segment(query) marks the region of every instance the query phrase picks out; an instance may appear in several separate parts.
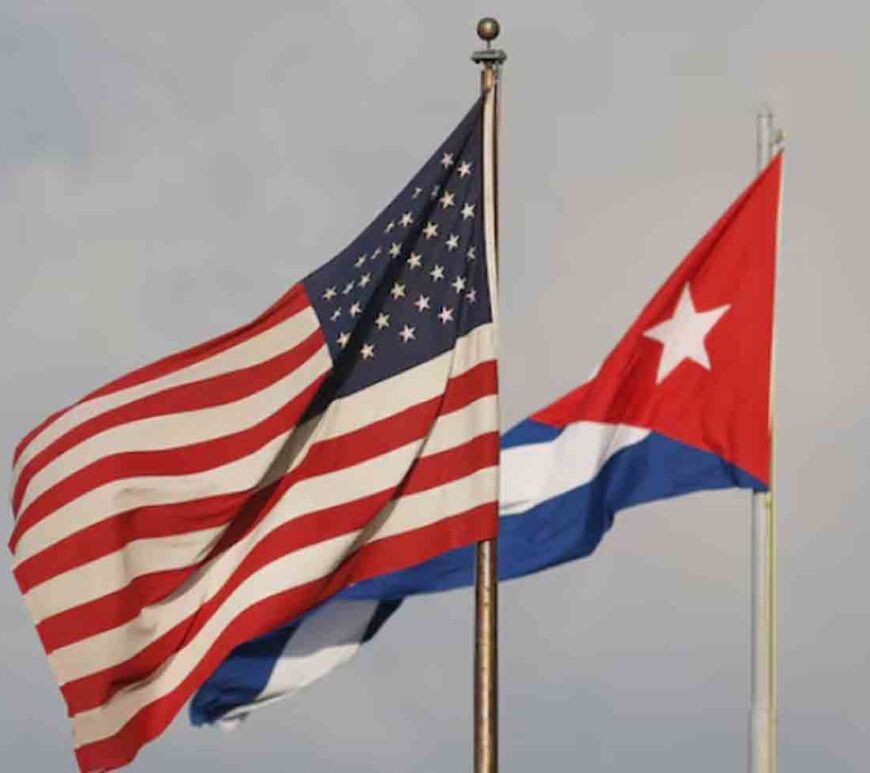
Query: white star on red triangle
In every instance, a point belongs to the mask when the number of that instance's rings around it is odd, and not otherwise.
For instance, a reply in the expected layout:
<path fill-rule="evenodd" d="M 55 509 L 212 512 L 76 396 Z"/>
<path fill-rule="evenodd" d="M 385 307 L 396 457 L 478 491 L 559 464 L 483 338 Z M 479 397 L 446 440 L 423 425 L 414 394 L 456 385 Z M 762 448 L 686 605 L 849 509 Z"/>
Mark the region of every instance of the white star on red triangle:
<path fill-rule="evenodd" d="M 686 359 L 692 360 L 706 369 L 711 371 L 711 364 L 704 341 L 708 334 L 730 307 L 730 304 L 699 312 L 693 302 L 688 282 L 683 289 L 672 317 L 646 330 L 643 335 L 660 342 L 663 346 L 657 370 L 656 383 L 660 383 Z"/>

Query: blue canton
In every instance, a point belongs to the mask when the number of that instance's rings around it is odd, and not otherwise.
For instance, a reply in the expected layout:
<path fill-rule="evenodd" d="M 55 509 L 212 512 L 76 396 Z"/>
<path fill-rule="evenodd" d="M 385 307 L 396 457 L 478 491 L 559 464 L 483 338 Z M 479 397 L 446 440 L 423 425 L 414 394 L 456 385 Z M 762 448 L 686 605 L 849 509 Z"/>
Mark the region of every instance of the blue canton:
<path fill-rule="evenodd" d="M 484 241 L 482 189 L 482 126 L 483 102 L 478 101 L 451 135 L 398 196 L 349 247 L 303 281 L 320 323 L 335 366 L 310 413 L 317 413 L 330 399 L 351 393 L 399 373 L 452 349 L 457 339 L 492 318 Z"/>

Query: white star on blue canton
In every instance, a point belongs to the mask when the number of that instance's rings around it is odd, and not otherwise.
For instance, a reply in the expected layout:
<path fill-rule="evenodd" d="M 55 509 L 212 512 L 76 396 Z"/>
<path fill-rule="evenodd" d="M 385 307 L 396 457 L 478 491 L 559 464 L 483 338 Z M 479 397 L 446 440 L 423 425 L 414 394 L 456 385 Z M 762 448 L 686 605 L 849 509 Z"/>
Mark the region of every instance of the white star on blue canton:
<path fill-rule="evenodd" d="M 436 358 L 442 361 L 462 337 L 491 320 L 490 290 L 487 283 L 487 253 L 482 227 L 485 217 L 483 196 L 485 167 L 482 153 L 482 117 L 476 113 L 471 115 L 398 194 L 338 256 L 303 280 L 305 292 L 322 330 L 337 371 L 315 406 L 320 411 L 328 398 L 349 396 Z"/>

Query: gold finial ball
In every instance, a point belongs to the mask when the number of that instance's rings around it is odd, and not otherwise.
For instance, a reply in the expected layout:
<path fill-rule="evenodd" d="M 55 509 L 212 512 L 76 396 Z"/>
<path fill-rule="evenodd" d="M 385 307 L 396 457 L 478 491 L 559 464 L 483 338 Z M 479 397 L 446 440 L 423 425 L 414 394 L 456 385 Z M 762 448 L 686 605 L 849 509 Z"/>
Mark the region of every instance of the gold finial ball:
<path fill-rule="evenodd" d="M 494 18 L 488 17 L 480 19 L 477 25 L 477 34 L 484 41 L 489 42 L 495 39 L 500 34 L 500 27 L 499 22 Z"/>

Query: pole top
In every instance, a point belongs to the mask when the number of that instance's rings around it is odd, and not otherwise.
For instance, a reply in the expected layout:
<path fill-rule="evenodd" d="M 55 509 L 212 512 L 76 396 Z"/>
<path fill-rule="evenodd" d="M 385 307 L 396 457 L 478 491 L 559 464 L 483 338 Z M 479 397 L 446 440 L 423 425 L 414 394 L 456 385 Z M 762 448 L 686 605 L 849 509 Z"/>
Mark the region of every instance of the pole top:
<path fill-rule="evenodd" d="M 477 33 L 480 38 L 486 42 L 488 47 L 492 41 L 500 34 L 500 24 L 495 18 L 489 17 L 485 17 L 480 19 L 477 25 Z"/>
<path fill-rule="evenodd" d="M 492 48 L 492 42 L 500 33 L 500 24 L 495 18 L 489 17 L 484 17 L 479 20 L 477 26 L 477 33 L 480 39 L 486 43 L 486 49 L 475 51 L 472 55 L 472 61 L 487 66 L 499 65 L 505 61 L 507 57 L 504 51 Z"/>

